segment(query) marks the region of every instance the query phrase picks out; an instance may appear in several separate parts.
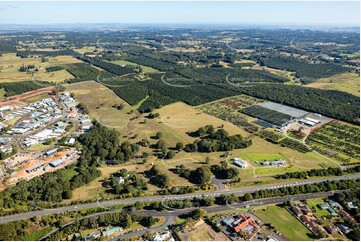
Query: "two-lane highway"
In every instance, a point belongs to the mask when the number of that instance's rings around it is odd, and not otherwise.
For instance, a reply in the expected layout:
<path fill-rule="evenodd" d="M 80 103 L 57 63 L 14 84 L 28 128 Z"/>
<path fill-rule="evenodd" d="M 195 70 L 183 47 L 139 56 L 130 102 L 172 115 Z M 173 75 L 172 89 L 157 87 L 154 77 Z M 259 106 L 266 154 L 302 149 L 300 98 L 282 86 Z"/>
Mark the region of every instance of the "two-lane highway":
<path fill-rule="evenodd" d="M 35 211 L 27 213 L 12 215 L 0 218 L 0 223 L 4 223 L 14 221 L 22 220 L 31 218 L 35 216 L 41 216 L 65 212 L 70 211 L 78 211 L 83 209 L 87 209 L 99 207 L 104 207 L 120 205 L 133 204 L 137 202 L 150 202 L 172 200 L 178 200 L 191 199 L 195 197 L 200 197 L 204 196 L 209 197 L 217 197 L 221 195 L 221 194 L 230 195 L 230 194 L 241 195 L 261 190 L 270 189 L 308 184 L 313 184 L 322 182 L 327 181 L 331 181 L 357 179 L 361 178 L 359 174 L 353 174 L 353 175 L 333 177 L 315 179 L 313 180 L 301 180 L 298 182 L 288 182 L 258 186 L 244 188 L 240 188 L 232 190 L 212 191 L 188 194 L 176 195 L 159 196 L 139 197 L 133 198 L 112 200 L 92 203 L 88 203 L 76 205 L 62 207 L 50 209 L 44 209 L 39 211 Z"/>

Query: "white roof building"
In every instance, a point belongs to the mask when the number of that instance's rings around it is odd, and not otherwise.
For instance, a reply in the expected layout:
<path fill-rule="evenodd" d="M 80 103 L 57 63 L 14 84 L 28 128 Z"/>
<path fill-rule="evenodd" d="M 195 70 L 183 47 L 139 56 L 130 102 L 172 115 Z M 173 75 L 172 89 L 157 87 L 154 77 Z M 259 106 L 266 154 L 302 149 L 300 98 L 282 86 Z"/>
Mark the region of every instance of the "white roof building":
<path fill-rule="evenodd" d="M 238 158 L 232 158 L 231 160 L 233 164 L 241 168 L 246 168 L 248 165 L 248 163 L 242 159 Z"/>

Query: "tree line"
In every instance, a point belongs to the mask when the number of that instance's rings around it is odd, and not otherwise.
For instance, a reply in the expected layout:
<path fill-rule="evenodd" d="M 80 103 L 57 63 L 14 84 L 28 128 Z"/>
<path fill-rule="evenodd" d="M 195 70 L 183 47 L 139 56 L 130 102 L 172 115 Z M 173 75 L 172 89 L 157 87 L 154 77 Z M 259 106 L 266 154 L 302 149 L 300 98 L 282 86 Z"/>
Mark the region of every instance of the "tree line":
<path fill-rule="evenodd" d="M 200 128 L 198 130 L 190 134 L 191 136 L 201 138 L 191 143 L 186 145 L 184 150 L 187 152 L 196 152 L 194 151 L 203 152 L 231 151 L 232 149 L 246 148 L 252 144 L 252 140 L 244 138 L 239 134 L 233 135 L 229 135 L 229 133 L 222 128 L 216 130 L 212 125 L 208 125 Z"/>

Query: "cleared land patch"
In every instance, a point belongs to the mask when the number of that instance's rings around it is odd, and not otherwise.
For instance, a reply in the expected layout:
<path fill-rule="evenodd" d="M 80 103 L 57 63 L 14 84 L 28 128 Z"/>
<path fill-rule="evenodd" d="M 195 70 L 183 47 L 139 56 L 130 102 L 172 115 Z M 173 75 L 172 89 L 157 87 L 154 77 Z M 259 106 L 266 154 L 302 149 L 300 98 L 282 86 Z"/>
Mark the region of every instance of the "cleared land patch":
<path fill-rule="evenodd" d="M 109 61 L 112 63 L 119 65 L 126 65 L 137 66 L 138 64 L 136 63 L 124 60 L 117 60 L 115 61 Z M 160 73 L 160 71 L 151 67 L 143 65 L 140 65 L 144 73 Z"/>
<path fill-rule="evenodd" d="M 60 56 L 49 58 L 44 62 L 41 61 L 41 57 L 27 58 L 22 58 L 18 57 L 15 53 L 10 53 L 8 54 L 3 54 L 0 58 L 0 62 L 6 65 L 2 64 L 0 66 L 1 75 L 0 76 L 0 82 L 8 82 L 23 81 L 32 80 L 34 77 L 37 81 L 39 79 L 43 81 L 54 82 L 62 82 L 66 79 L 74 78 L 71 74 L 65 70 L 60 70 L 52 72 L 47 72 L 45 67 L 53 66 L 57 66 L 63 64 L 77 63 L 82 62 L 71 56 Z M 28 72 L 20 72 L 19 70 L 22 65 L 35 65 L 34 71 L 32 70 Z M 39 71 L 35 71 L 36 67 Z"/>
<path fill-rule="evenodd" d="M 345 92 L 347 92 L 356 96 L 360 96 L 360 77 L 358 74 L 352 73 L 343 73 L 327 78 L 323 78 L 316 81 L 307 85 L 307 86 L 326 90 L 337 90 Z"/>

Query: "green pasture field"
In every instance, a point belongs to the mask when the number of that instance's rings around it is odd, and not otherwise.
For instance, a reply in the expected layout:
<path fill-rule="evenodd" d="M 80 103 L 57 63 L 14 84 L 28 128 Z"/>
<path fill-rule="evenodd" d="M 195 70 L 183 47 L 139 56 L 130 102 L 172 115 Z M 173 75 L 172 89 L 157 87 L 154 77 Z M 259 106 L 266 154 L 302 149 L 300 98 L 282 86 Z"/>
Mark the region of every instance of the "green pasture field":
<path fill-rule="evenodd" d="M 276 229 L 282 233 L 286 237 L 292 241 L 306 241 L 313 240 L 311 236 L 311 232 L 299 221 L 294 217 L 284 208 L 277 206 L 268 206 L 264 209 L 255 210 L 255 214 L 263 220 L 270 223 L 274 225 Z"/>

